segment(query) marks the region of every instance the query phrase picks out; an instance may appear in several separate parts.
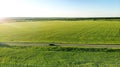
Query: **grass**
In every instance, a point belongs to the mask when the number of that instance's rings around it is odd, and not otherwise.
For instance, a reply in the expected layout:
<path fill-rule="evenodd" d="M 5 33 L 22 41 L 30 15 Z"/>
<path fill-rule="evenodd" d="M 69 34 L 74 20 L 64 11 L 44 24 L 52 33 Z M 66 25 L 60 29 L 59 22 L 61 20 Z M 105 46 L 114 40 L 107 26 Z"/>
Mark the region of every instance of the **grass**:
<path fill-rule="evenodd" d="M 113 21 L 98 20 L 94 21 L 90 20 L 89 21 L 85 20 L 86 21 L 42 21 L 16 22 L 4 23 L 0 23 L 0 42 L 28 42 L 32 43 L 33 42 L 38 43 L 36 42 L 43 43 L 52 44 L 57 43 L 62 44 L 60 43 L 75 44 L 120 44 L 120 22 L 118 21 L 113 20 Z M 96 47 L 97 48 L 88 47 L 82 46 L 84 47 L 67 47 L 48 45 L 50 46 L 11 46 L 7 44 L 1 43 L 0 44 L 0 67 L 120 67 L 120 49 L 118 48 L 111 48 L 113 47 L 108 48 Z"/>
<path fill-rule="evenodd" d="M 0 42 L 32 42 L 49 43 L 68 43 L 75 44 L 73 43 L 80 44 L 120 44 L 120 22 L 118 21 L 112 21 L 98 20 L 94 21 L 90 20 L 89 21 L 85 20 L 87 21 L 45 21 L 27 22 L 22 22 L 4 23 L 0 23 Z"/>
<path fill-rule="evenodd" d="M 10 47 L 3 46 L 5 47 L 0 47 L 0 66 L 3 67 L 19 67 L 17 66 L 22 67 L 57 67 L 55 66 L 60 67 L 119 67 L 120 62 L 119 58 L 120 60 L 120 49 L 112 49 L 108 48 L 110 49 L 104 48 L 88 48 L 72 47 L 34 47 L 32 46 L 28 47 L 20 46 L 22 47 L 14 46 L 8 46 Z"/>

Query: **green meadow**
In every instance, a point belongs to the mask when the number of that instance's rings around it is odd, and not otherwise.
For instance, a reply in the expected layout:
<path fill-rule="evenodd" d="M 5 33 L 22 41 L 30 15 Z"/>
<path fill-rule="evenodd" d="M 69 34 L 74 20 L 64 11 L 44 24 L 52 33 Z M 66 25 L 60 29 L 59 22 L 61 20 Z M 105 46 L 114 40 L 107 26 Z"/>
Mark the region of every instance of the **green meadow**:
<path fill-rule="evenodd" d="M 0 23 L 0 42 L 31 42 L 48 43 L 59 43 L 76 44 L 120 44 L 120 22 L 115 20 L 111 21 L 107 20 L 98 20 L 94 21 L 90 20 L 82 20 L 80 21 L 34 21 L 18 22 Z"/>
<path fill-rule="evenodd" d="M 10 22 L 1 22 L 0 25 L 0 67 L 120 67 L 120 50 L 119 46 L 120 42 L 120 24 L 119 20 L 87 20 L 71 21 L 56 20 L 52 21 L 26 21 L 18 22 L 14 21 Z M 9 42 L 14 43 L 19 43 L 23 44 L 21 46 L 16 44 L 16 46 L 14 45 L 9 45 Z M 82 44 L 86 45 L 95 44 L 93 47 L 81 46 L 77 46 L 80 45 Z M 42 45 L 36 46 L 38 45 L 34 46 L 36 43 L 45 45 L 46 46 L 40 46 Z M 101 45 L 104 44 L 103 47 L 94 47 L 97 45 Z M 28 45 L 24 43 L 32 43 L 33 45 L 25 46 Z M 64 44 L 71 44 L 71 46 L 64 46 Z M 118 48 L 113 46 L 114 44 L 118 44 Z M 111 46 L 109 48 L 105 47 L 107 48 L 104 47 L 105 43 L 107 46 Z M 55 44 L 55 45 L 54 46 L 48 45 L 51 44 Z M 63 45 L 57 46 L 56 44 L 61 44 Z M 106 44 L 113 44 L 112 46 Z M 74 46 L 72 45 L 78 45 L 76 46 L 72 47 Z M 4 44 L 7 43 L 8 41 L 8 44 Z M 46 45 L 44 44 L 47 44 L 47 47 Z"/>
<path fill-rule="evenodd" d="M 120 49 L 102 48 L 88 48 L 72 47 L 38 47 L 40 46 L 36 47 L 31 46 L 27 47 L 21 46 L 22 47 L 18 46 L 3 46 L 1 47 L 0 48 L 0 67 L 119 67 L 120 65 Z"/>

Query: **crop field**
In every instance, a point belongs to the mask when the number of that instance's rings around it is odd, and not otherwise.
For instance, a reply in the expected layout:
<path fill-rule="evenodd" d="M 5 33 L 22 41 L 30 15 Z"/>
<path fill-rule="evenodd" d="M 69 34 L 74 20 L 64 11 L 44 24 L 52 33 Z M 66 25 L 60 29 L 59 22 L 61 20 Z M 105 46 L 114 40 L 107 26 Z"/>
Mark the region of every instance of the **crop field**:
<path fill-rule="evenodd" d="M 120 24 L 119 20 L 87 20 L 71 21 L 55 20 L 53 21 L 24 21 L 18 22 L 14 21 L 8 22 L 0 22 L 0 67 L 120 67 L 120 50 L 119 46 L 120 42 Z M 55 44 L 55 46 L 50 46 L 50 44 Z M 14 44 L 15 45 L 10 45 L 10 44 Z M 58 46 L 56 45 L 57 43 L 58 45 Z"/>
<path fill-rule="evenodd" d="M 88 48 L 72 47 L 35 47 L 31 46 L 27 47 L 21 46 L 22 47 L 18 46 L 1 46 L 0 49 L 0 67 L 119 67 L 120 65 L 120 49 L 116 49 L 100 48 Z"/>
<path fill-rule="evenodd" d="M 112 20 L 114 21 L 98 20 L 94 21 L 90 20 L 84 20 L 79 21 L 35 21 L 17 22 L 10 22 L 6 23 L 2 22 L 0 24 L 0 42 L 31 42 L 48 43 L 59 43 L 76 44 L 120 44 L 120 22 L 118 21 Z"/>

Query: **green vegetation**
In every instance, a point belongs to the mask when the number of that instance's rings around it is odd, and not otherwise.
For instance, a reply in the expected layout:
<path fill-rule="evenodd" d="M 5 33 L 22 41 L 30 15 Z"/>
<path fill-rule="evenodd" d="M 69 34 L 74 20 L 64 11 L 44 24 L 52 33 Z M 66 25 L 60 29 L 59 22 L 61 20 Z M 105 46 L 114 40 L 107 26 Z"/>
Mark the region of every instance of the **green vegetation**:
<path fill-rule="evenodd" d="M 17 66 L 22 67 L 119 67 L 120 62 L 119 58 L 120 60 L 120 49 L 97 48 L 88 48 L 72 47 L 35 47 L 31 46 L 27 47 L 21 46 L 22 47 L 14 46 L 3 46 L 1 47 L 0 48 L 0 66 L 3 67 L 19 67 Z"/>
<path fill-rule="evenodd" d="M 37 17 L 39 18 L 35 17 L 20 17 L 22 18 L 18 17 L 12 17 L 14 18 L 9 18 L 7 19 L 11 19 L 18 22 L 25 21 L 53 21 L 57 20 L 62 21 L 74 21 L 87 20 L 112 20 L 110 21 L 115 20 L 116 20 L 120 21 L 120 17 L 92 17 L 84 18 L 80 18 L 70 17 L 72 18 L 68 17 L 70 18 L 64 17 Z"/>
<path fill-rule="evenodd" d="M 79 47 L 65 47 L 63 43 L 75 45 L 76 44 L 120 44 L 120 24 L 119 20 L 114 19 L 114 20 L 101 20 L 97 19 L 87 20 L 72 19 L 75 20 L 80 20 L 78 21 L 64 21 L 60 20 L 48 21 L 36 21 L 40 19 L 35 19 L 35 21 L 26 21 L 18 22 L 13 21 L 0 23 L 0 67 L 119 67 L 120 65 L 120 48 L 115 47 L 113 48 L 112 46 L 108 48 L 83 46 Z M 23 45 L 19 46 L 10 46 L 9 42 L 11 42 L 11 45 L 14 41 L 14 44 L 20 42 L 18 43 Z M 32 46 L 35 44 L 40 44 L 45 43 L 44 45 L 48 44 L 46 45 L 48 46 Z M 34 44 L 31 46 L 27 46 L 23 44 L 27 43 Z M 62 44 L 63 46 L 56 45 L 55 43 Z M 68 20 L 70 19 L 65 19 Z"/>
<path fill-rule="evenodd" d="M 120 22 L 118 21 L 110 21 L 100 20 L 94 21 L 87 20 L 83 21 L 40 21 L 18 22 L 4 23 L 0 23 L 0 42 L 32 42 L 49 43 L 70 43 L 87 44 L 120 44 Z"/>

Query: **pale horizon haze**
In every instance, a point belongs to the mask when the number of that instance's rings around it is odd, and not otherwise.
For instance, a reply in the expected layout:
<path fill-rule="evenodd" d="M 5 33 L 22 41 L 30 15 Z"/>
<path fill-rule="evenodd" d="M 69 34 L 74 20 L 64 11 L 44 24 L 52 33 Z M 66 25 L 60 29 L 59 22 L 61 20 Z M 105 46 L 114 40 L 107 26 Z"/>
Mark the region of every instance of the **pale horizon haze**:
<path fill-rule="evenodd" d="M 0 0 L 0 15 L 1 19 L 3 17 L 120 17 L 120 0 Z"/>

